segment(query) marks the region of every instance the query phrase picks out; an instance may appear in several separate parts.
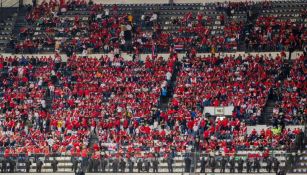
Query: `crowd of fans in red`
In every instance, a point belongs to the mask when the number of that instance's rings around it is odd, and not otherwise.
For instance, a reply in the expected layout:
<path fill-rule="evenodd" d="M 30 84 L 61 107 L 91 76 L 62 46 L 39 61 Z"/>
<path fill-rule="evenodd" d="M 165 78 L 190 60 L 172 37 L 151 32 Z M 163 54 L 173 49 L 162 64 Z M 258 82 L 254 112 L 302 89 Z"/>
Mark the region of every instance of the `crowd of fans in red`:
<path fill-rule="evenodd" d="M 66 63 L 61 63 L 61 56 L 36 58 L 0 57 L 1 84 L 0 99 L 1 118 L 0 144 L 5 155 L 39 153 L 49 155 L 53 152 L 68 153 L 87 157 L 90 150 L 99 151 L 107 150 L 116 152 L 118 156 L 123 154 L 140 156 L 142 152 L 151 152 L 164 153 L 189 151 L 193 148 L 199 151 L 219 151 L 230 154 L 234 153 L 238 150 L 271 148 L 278 149 L 288 147 L 294 142 L 295 136 L 303 131 L 297 129 L 293 131 L 285 130 L 278 134 L 271 133 L 269 128 L 265 133 L 254 133 L 248 134 L 246 125 L 255 121 L 260 114 L 265 103 L 270 88 L 276 84 L 275 79 L 278 74 L 282 60 L 278 56 L 274 59 L 269 56 L 255 56 L 243 55 L 236 58 L 232 56 L 223 56 L 197 57 L 182 61 L 182 66 L 177 83 L 174 97 L 168 110 L 162 112 L 158 107 L 161 93 L 161 89 L 168 86 L 167 73 L 172 72 L 177 59 L 177 54 L 172 55 L 165 61 L 161 58 L 152 59 L 148 57 L 145 61 L 127 61 L 120 57 L 111 57 L 92 58 L 78 57 L 74 54 Z M 211 116 L 202 116 L 202 106 L 225 106 L 233 105 L 235 109 L 232 117 L 217 121 Z M 304 94 L 303 81 L 303 75 L 297 76 L 302 68 L 305 70 L 302 57 L 293 68 L 291 75 L 301 81 L 297 88 Z M 298 104 L 300 109 L 306 107 L 305 96 L 297 94 L 298 98 L 289 106 L 286 116 L 291 116 L 290 109 L 294 110 Z M 89 145 L 92 133 L 98 137 L 99 144 Z M 290 79 L 284 83 L 290 93 L 297 93 L 288 88 L 288 84 L 294 83 Z M 283 104 L 288 96 L 284 94 Z M 100 157 L 98 152 L 92 156 Z"/>
<path fill-rule="evenodd" d="M 304 122 L 304 117 L 307 112 L 306 91 L 307 93 L 306 74 L 306 56 L 301 55 L 298 59 L 294 61 L 292 68 L 290 71 L 290 75 L 284 81 L 282 85 L 281 82 L 278 82 L 277 87 L 279 87 L 279 92 L 281 92 L 278 97 L 278 101 L 273 110 L 273 119 L 272 124 L 277 125 L 282 121 L 286 123 L 295 124 L 300 124 Z"/>
<path fill-rule="evenodd" d="M 200 11 L 196 16 L 191 11 L 182 16 L 178 16 L 173 21 L 173 25 L 179 30 L 170 31 L 164 30 L 159 18 L 159 14 L 153 12 L 147 15 L 142 15 L 141 19 L 134 19 L 134 15 L 119 11 L 115 4 L 112 8 L 97 4 L 78 0 L 65 2 L 57 1 L 43 2 L 30 10 L 26 17 L 29 26 L 21 28 L 17 42 L 11 41 L 10 47 L 15 49 L 16 52 L 28 52 L 32 53 L 41 52 L 43 48 L 47 47 L 64 52 L 71 56 L 73 52 L 103 52 L 105 53 L 123 51 L 137 53 L 146 53 L 154 51 L 159 52 L 167 52 L 171 49 L 189 50 L 194 49 L 199 52 L 226 51 L 236 51 L 240 48 L 259 51 L 268 50 L 272 50 L 299 49 L 303 48 L 306 42 L 306 26 L 298 20 L 295 23 L 289 20 L 279 20 L 278 17 L 270 16 L 259 16 L 254 25 L 251 27 L 247 21 L 236 19 L 232 19 L 231 16 L 238 11 L 246 13 L 260 4 L 241 3 L 215 4 L 218 13 L 222 9 L 228 11 L 235 11 L 225 16 L 222 12 L 215 20 Z M 221 22 L 222 32 L 220 33 L 215 32 L 210 27 L 217 21 Z M 86 15 L 68 15 L 67 12 L 77 10 L 78 13 Z M 269 5 L 263 2 L 260 9 L 264 9 Z M 305 18 L 304 12 L 301 14 L 303 22 Z M 37 28 L 39 28 L 39 35 L 35 35 Z"/>
<path fill-rule="evenodd" d="M 252 50 L 263 50 L 267 51 L 278 50 L 286 50 L 298 48 L 303 48 L 304 43 L 306 43 L 307 35 L 306 25 L 298 21 L 294 22 L 289 19 L 281 19 L 277 16 L 259 16 L 256 21 L 255 26 L 251 30 L 249 34 L 245 39 L 247 49 Z"/>
<path fill-rule="evenodd" d="M 183 109 L 197 109 L 201 113 L 202 106 L 236 106 L 233 115 L 241 120 L 251 124 L 256 124 L 257 120 L 260 116 L 265 105 L 271 87 L 274 86 L 277 77 L 281 70 L 282 61 L 280 55 L 273 59 L 271 55 L 259 56 L 254 57 L 249 55 L 241 55 L 236 59 L 231 55 L 223 57 L 198 57 L 193 59 L 189 59 L 184 62 L 184 67 L 181 73 L 180 71 L 175 92 L 175 97 L 173 100 L 173 105 L 183 107 Z"/>
<path fill-rule="evenodd" d="M 121 58 L 110 58 L 106 56 L 99 59 L 93 58 L 79 58 L 74 55 L 68 61 L 63 68 L 59 59 L 54 61 L 50 58 L 43 57 L 39 59 L 35 58 L 23 58 L 19 61 L 14 57 L 5 58 L 1 57 L 1 64 L 0 69 L 3 71 L 1 85 L 2 89 L 1 94 L 2 99 L 1 104 L 2 128 L 1 141 L 1 145 L 7 147 L 16 147 L 24 145 L 20 151 L 27 151 L 32 152 L 36 148 L 40 150 L 44 149 L 56 151 L 61 151 L 66 150 L 68 145 L 84 144 L 88 138 L 90 131 L 94 131 L 98 133 L 103 132 L 104 136 L 101 141 L 109 141 L 103 139 L 108 139 L 117 138 L 111 136 L 103 130 L 112 128 L 118 134 L 124 128 L 131 126 L 137 127 L 142 120 L 148 121 L 153 109 L 158 103 L 160 95 L 161 87 L 167 85 L 165 75 L 168 71 L 172 72 L 172 66 L 174 59 L 167 62 L 160 60 L 148 60 L 144 63 L 129 61 L 125 61 Z M 52 99 L 52 105 L 48 107 L 48 99 Z"/>

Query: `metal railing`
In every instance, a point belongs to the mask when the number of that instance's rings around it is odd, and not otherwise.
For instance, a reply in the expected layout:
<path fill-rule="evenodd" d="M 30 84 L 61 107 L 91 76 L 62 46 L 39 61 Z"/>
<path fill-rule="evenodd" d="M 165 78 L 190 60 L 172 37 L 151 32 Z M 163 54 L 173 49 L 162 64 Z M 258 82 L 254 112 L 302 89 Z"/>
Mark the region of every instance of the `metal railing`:
<path fill-rule="evenodd" d="M 30 172 L 39 172 L 43 173 L 50 172 L 59 172 L 68 173 L 80 171 L 87 172 L 140 172 L 144 173 L 149 172 L 188 173 L 211 172 L 221 172 L 224 168 L 227 173 L 232 169 L 236 172 L 240 172 L 240 170 L 246 172 L 250 169 L 258 172 L 268 172 L 269 170 L 273 171 L 284 169 L 290 172 L 298 165 L 300 154 L 296 153 L 285 153 L 281 152 L 277 153 L 271 152 L 270 157 L 267 158 L 253 154 L 219 155 L 195 152 L 181 153 L 181 154 L 173 152 L 162 154 L 152 153 L 154 154 L 132 155 L 126 156 L 115 154 L 106 154 L 106 152 L 101 152 L 101 157 L 94 158 L 90 155 L 86 157 L 74 156 L 66 154 L 54 154 L 46 157 L 44 154 L 32 154 L 28 156 L 24 154 L 17 154 L 8 156 L 0 155 L 0 165 L 2 172 L 26 172 L 28 167 Z M 278 167 L 274 167 L 278 159 Z M 269 161 L 272 166 L 267 166 Z M 5 171 L 2 167 L 6 164 Z M 38 164 L 42 164 L 41 168 Z"/>

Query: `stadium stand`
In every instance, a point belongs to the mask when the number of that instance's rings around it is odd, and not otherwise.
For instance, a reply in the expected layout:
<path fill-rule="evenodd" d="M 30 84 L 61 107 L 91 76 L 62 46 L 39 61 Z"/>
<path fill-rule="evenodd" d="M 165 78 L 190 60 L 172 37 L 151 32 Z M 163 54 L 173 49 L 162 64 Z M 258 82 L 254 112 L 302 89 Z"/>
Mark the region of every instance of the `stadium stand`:
<path fill-rule="evenodd" d="M 198 4 L 180 4 L 171 6 L 166 4 L 122 5 L 108 5 L 88 4 L 84 1 L 79 1 L 78 4 L 73 1 L 61 4 L 55 1 L 48 3 L 43 3 L 35 8 L 28 8 L 27 12 L 21 10 L 20 15 L 26 15 L 27 20 L 23 22 L 23 27 L 15 31 L 18 38 L 11 40 L 10 51 L 25 53 L 50 52 L 57 50 L 68 53 L 75 51 L 80 53 L 84 50 L 96 53 L 100 52 L 107 53 L 115 49 L 123 51 L 149 53 L 154 47 L 157 52 L 169 52 L 170 48 L 185 51 L 195 49 L 200 52 L 248 50 L 261 51 L 279 51 L 287 49 L 302 49 L 306 36 L 305 15 L 304 2 L 299 2 L 292 5 L 286 1 L 270 3 L 265 2 L 251 3 L 212 3 L 204 5 Z M 291 6 L 289 10 L 284 9 Z"/>
<path fill-rule="evenodd" d="M 137 157 L 147 152 L 152 157 L 148 152 L 154 152 L 166 157 L 172 154 L 180 154 L 193 150 L 211 152 L 220 151 L 224 154 L 234 154 L 238 151 L 251 149 L 262 150 L 266 148 L 274 150 L 292 149 L 301 130 L 286 130 L 278 127 L 276 134 L 272 127 L 266 131 L 246 133 L 245 121 L 256 116 L 244 112 L 234 112 L 235 116 L 231 119 L 226 118 L 216 123 L 210 116 L 202 117 L 201 106 L 205 104 L 219 105 L 218 103 L 234 103 L 226 97 L 204 97 L 208 100 L 191 102 L 185 100 L 201 98 L 201 96 L 180 99 L 181 82 L 186 82 L 185 86 L 192 90 L 191 86 L 198 87 L 197 81 L 201 81 L 203 77 L 210 78 L 210 68 L 217 73 L 219 68 L 225 76 L 228 68 L 234 63 L 243 71 L 250 72 L 251 77 L 244 80 L 253 81 L 252 75 L 273 82 L 275 82 L 264 76 L 277 77 L 280 59 L 272 59 L 260 57 L 257 59 L 250 56 L 235 59 L 227 56 L 222 59 L 218 59 L 214 57 L 202 60 L 196 57 L 188 60 L 182 60 L 182 65 L 179 69 L 177 84 L 171 106 L 166 112 L 158 109 L 160 92 L 167 85 L 166 71 L 173 72 L 174 62 L 176 62 L 176 56 L 168 61 L 147 59 L 144 63 L 140 62 L 126 61 L 121 58 L 110 58 L 106 56 L 99 59 L 79 57 L 75 55 L 63 64 L 58 56 L 54 61 L 51 57 L 34 58 L 1 57 L 2 81 L 1 105 L 2 115 L 5 119 L 2 123 L 2 145 L 7 148 L 4 150 L 4 157 L 17 154 L 42 154 L 46 156 L 69 154 L 86 158 L 88 153 L 92 152 L 94 158 L 100 159 L 100 153 L 106 151 L 109 156 L 120 157 L 124 155 L 128 156 L 132 153 Z M 243 85 L 250 84 L 242 79 L 242 84 L 231 97 L 240 98 L 239 92 L 245 89 Z M 207 63 L 208 76 L 202 76 L 196 70 L 203 70 Z M 264 68 L 258 67 L 259 74 L 252 72 L 260 62 L 266 63 Z M 232 71 L 238 78 L 245 73 L 234 69 Z M 258 92 L 252 85 L 246 89 Z M 94 136 L 99 140 L 95 144 L 92 140 Z M 265 70 L 272 73 L 268 74 L 259 70 Z M 185 70 L 194 71 L 194 75 L 188 72 Z M 108 147 L 103 143 L 112 143 Z M 214 92 L 213 85 L 209 91 Z M 260 92 L 268 92 L 263 88 Z M 244 71 L 244 65 L 249 65 Z M 186 81 L 188 74 L 191 78 Z M 198 73 L 201 77 L 195 77 Z M 218 82 L 223 82 L 220 78 Z M 187 96 L 189 91 L 185 91 Z"/>
<path fill-rule="evenodd" d="M 278 1 L 170 4 L 97 4 L 90 1 L 44 1 L 34 7 L 28 5 L 19 8 L 18 13 L 4 16 L 1 23 L 0 47 L 4 52 L 17 54 L 0 55 L 0 164 L 2 173 L 15 172 L 114 172 L 132 172 L 146 173 L 155 171 L 172 173 L 217 172 L 239 172 L 243 170 L 247 173 L 279 172 L 306 173 L 307 167 L 306 126 L 306 66 L 307 62 L 306 55 L 306 1 Z M 264 54 L 234 53 L 239 51 L 270 51 Z M 123 52 L 133 55 L 131 61 L 122 56 Z M 265 128 L 258 129 L 258 124 L 268 124 Z M 290 54 L 295 51 L 303 51 L 296 55 Z M 213 112 L 207 111 L 208 107 L 213 108 Z M 226 107 L 233 109 L 228 114 Z M 50 53 L 42 57 L 40 53 Z M 24 56 L 27 52 L 32 56 Z M 205 55 L 198 53 L 211 53 Z"/>
<path fill-rule="evenodd" d="M 0 24 L 0 52 L 4 52 L 6 48 L 8 43 L 11 36 L 12 31 L 14 27 L 14 22 L 17 15 L 15 9 L 9 9 L 3 10 L 2 8 L 0 15 L 1 13 Z M 12 12 L 14 13 L 11 16 L 6 14 L 7 11 Z"/>
<path fill-rule="evenodd" d="M 276 104 L 273 110 L 273 119 L 272 123 L 276 126 L 279 120 L 283 120 L 283 122 L 295 124 L 299 124 L 302 122 L 304 113 L 305 113 L 306 107 L 305 97 L 306 93 L 306 86 L 303 84 L 306 83 L 306 77 L 304 77 L 304 65 L 307 59 L 302 56 L 298 59 L 294 61 L 293 66 L 287 79 L 282 83 L 284 84 L 279 86 L 281 87 L 279 95 L 279 103 Z"/>

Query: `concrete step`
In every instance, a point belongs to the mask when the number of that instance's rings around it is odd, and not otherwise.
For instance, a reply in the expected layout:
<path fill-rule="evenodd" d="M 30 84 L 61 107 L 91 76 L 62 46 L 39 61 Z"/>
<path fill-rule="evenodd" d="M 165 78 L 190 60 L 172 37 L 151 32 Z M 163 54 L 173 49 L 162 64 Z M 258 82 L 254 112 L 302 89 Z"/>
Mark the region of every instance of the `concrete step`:
<path fill-rule="evenodd" d="M 303 168 L 295 168 L 293 171 L 293 173 L 305 173 L 303 174 L 307 173 L 307 167 Z"/>

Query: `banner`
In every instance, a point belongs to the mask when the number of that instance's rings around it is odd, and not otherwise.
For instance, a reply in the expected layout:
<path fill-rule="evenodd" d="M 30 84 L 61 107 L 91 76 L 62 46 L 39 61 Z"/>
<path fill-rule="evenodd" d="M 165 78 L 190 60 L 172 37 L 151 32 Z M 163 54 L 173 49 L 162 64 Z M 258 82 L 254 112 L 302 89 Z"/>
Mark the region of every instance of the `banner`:
<path fill-rule="evenodd" d="M 234 106 L 221 107 L 207 106 L 209 107 L 204 107 L 203 114 L 203 116 L 207 113 L 211 114 L 209 115 L 220 116 L 231 116 L 233 112 L 234 108 Z"/>
<path fill-rule="evenodd" d="M 224 115 L 224 107 L 215 107 L 214 110 L 214 114 L 217 115 Z"/>

